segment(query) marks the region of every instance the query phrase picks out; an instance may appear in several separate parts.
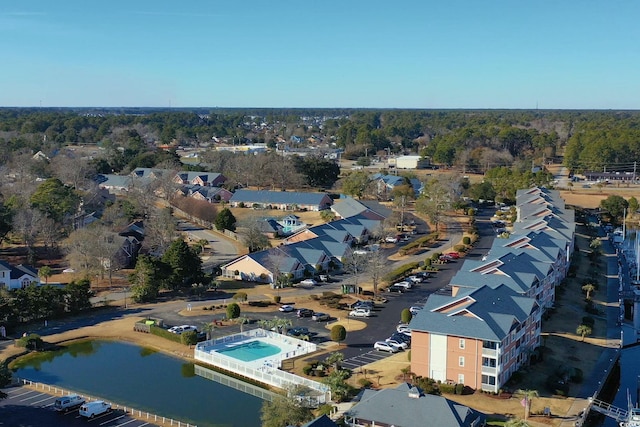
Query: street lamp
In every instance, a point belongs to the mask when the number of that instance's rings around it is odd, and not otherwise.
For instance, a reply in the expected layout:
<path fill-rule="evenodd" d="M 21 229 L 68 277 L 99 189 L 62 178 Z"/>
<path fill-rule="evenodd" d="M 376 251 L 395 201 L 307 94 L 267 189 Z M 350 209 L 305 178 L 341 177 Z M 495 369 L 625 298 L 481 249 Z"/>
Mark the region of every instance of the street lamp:
<path fill-rule="evenodd" d="M 124 297 L 124 308 L 127 309 L 127 288 L 125 287 L 123 287 Z"/>

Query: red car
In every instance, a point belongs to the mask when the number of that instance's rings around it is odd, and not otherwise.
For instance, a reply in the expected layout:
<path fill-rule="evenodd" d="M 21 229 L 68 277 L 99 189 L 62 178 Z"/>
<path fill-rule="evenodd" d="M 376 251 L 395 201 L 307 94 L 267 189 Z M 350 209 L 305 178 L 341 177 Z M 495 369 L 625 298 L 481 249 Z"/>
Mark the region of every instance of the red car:
<path fill-rule="evenodd" d="M 456 259 L 456 260 L 460 258 L 460 256 L 458 252 L 451 252 L 444 254 L 452 259 Z"/>

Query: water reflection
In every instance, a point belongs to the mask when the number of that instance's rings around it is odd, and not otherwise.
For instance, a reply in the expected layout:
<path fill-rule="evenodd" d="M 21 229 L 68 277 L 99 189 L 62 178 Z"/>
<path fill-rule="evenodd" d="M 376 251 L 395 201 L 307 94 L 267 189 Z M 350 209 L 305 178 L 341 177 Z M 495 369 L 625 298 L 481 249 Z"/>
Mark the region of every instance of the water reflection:
<path fill-rule="evenodd" d="M 116 402 L 123 405 L 205 427 L 219 426 L 260 427 L 259 411 L 262 403 L 261 399 L 196 375 L 194 365 L 152 350 L 121 342 L 89 341 L 75 344 L 55 352 L 38 354 L 34 357 L 19 362 L 15 376 L 54 385 Z"/>

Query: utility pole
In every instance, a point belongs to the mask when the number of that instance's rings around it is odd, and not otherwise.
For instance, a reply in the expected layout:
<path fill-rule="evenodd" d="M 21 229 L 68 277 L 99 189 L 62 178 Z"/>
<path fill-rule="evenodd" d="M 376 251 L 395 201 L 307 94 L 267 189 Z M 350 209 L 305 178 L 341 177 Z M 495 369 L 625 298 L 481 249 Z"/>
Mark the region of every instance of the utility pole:
<path fill-rule="evenodd" d="M 635 184 L 636 179 L 637 163 L 637 161 L 634 161 L 633 176 L 633 181 Z"/>

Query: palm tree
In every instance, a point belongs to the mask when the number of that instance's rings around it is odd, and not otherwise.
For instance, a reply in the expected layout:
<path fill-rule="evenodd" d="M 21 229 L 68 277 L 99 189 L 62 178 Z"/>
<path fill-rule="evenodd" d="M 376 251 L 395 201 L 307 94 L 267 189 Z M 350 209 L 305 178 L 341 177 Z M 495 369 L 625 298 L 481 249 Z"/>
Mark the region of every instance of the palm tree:
<path fill-rule="evenodd" d="M 240 332 L 243 333 L 243 325 L 249 323 L 250 321 L 251 320 L 247 317 L 242 316 L 235 319 L 236 321 L 240 326 Z"/>
<path fill-rule="evenodd" d="M 583 285 L 581 289 L 586 292 L 586 298 L 588 301 L 591 297 L 591 292 L 592 292 L 596 289 L 594 284 L 588 283 L 588 284 Z"/>
<path fill-rule="evenodd" d="M 216 326 L 212 323 L 214 322 L 207 322 L 202 324 L 201 330 L 206 333 L 206 337 L 208 341 L 209 339 L 210 341 L 212 332 L 216 329 Z"/>
<path fill-rule="evenodd" d="M 340 364 L 344 359 L 344 354 L 340 352 L 332 352 L 325 360 L 324 362 L 329 365 L 333 365 L 334 370 L 336 371 L 340 369 Z"/>
<path fill-rule="evenodd" d="M 524 421 L 526 421 L 530 412 L 531 405 L 533 397 L 539 397 L 539 394 L 537 390 L 521 389 L 517 390 L 516 394 L 524 396 L 523 397 L 525 413 Z"/>
<path fill-rule="evenodd" d="M 584 324 L 580 324 L 576 330 L 577 335 L 578 334 L 581 335 L 583 342 L 586 335 L 590 335 L 592 332 L 592 328 L 589 326 Z"/>
<path fill-rule="evenodd" d="M 52 276 L 52 270 L 49 266 L 45 265 L 39 269 L 39 276 L 45 278 L 45 284 L 48 284 L 48 278 Z"/>

